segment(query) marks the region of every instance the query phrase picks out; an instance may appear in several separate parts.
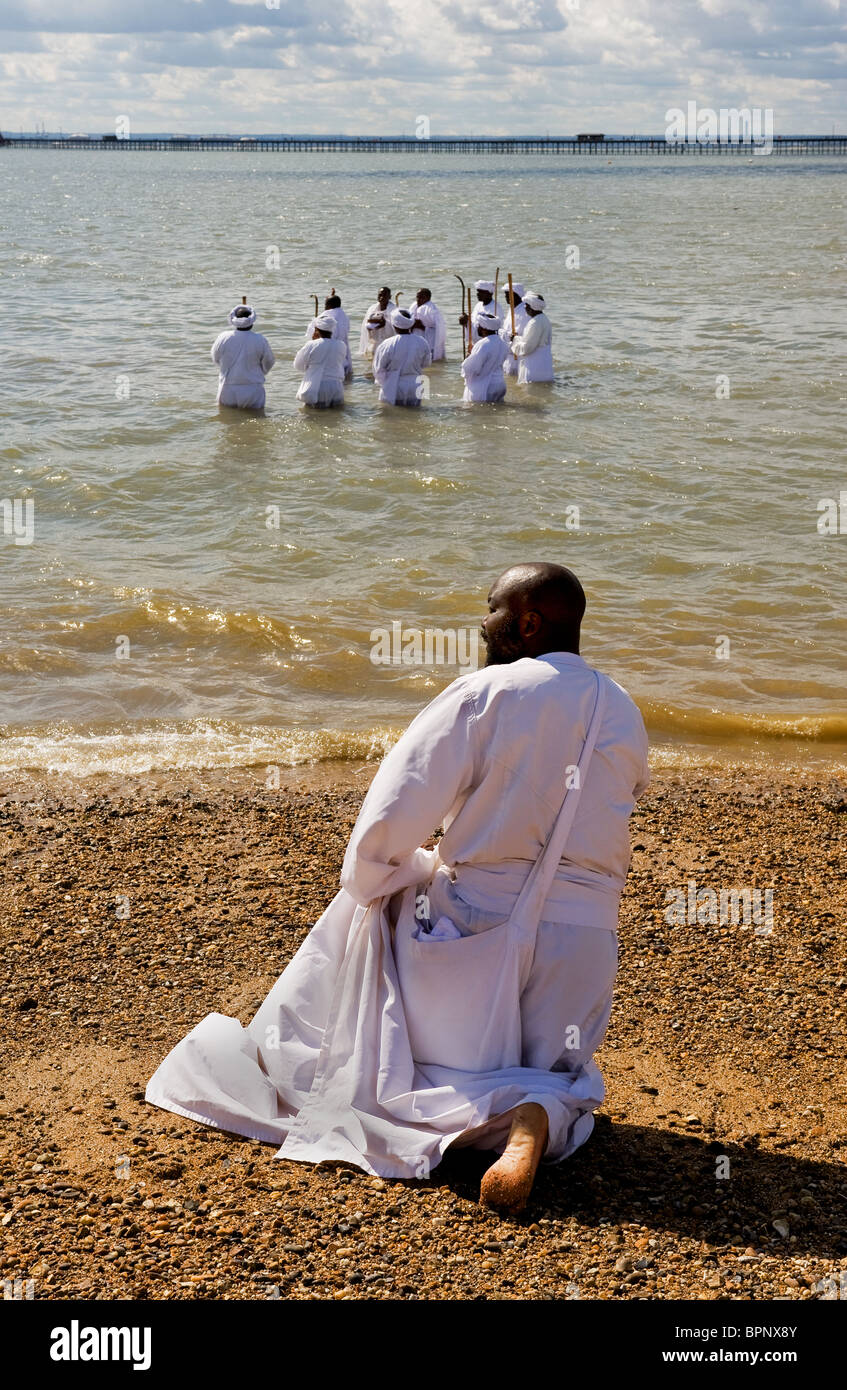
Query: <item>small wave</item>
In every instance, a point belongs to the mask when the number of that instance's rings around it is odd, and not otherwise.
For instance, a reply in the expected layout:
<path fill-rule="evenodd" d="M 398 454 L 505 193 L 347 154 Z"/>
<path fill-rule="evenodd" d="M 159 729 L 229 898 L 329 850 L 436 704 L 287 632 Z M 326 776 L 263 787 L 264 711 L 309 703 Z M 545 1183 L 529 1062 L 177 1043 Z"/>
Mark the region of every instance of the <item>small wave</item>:
<path fill-rule="evenodd" d="M 292 768 L 334 761 L 369 762 L 381 760 L 403 730 L 381 727 L 361 731 L 276 729 L 265 726 L 246 726 L 224 721 L 192 721 L 185 724 L 161 725 L 107 730 L 93 734 L 67 727 L 34 732 L 0 730 L 0 773 L 45 772 L 81 777 L 100 775 L 139 775 L 160 771 L 239 768 L 258 766 Z"/>
<path fill-rule="evenodd" d="M 0 727 L 0 769 L 1 773 L 44 772 L 80 777 L 99 775 L 136 775 L 168 771 L 262 767 L 294 768 L 330 762 L 367 763 L 381 760 L 397 740 L 406 723 L 359 729 L 298 728 L 247 725 L 225 720 L 196 720 L 103 727 L 95 731 L 67 725 L 25 730 L 12 726 Z M 820 714 L 775 717 L 696 709 L 687 710 L 657 702 L 643 702 L 641 706 L 651 739 L 653 764 L 658 767 L 677 767 L 809 760 L 847 763 L 847 718 Z"/>
<path fill-rule="evenodd" d="M 644 700 L 639 702 L 648 729 L 653 735 L 664 736 L 677 740 L 682 737 L 693 742 L 706 742 L 731 747 L 738 742 L 785 742 L 829 745 L 847 745 L 847 716 L 822 713 L 773 715 L 723 710 L 678 707 L 660 702 Z"/>

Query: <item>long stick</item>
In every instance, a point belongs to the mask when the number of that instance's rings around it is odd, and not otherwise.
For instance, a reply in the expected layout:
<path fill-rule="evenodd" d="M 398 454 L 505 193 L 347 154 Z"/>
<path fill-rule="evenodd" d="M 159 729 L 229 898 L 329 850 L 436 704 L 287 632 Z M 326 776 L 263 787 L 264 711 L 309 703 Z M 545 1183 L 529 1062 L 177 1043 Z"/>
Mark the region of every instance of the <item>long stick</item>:
<path fill-rule="evenodd" d="M 493 312 L 497 313 L 497 305 L 499 282 L 500 267 L 497 267 L 495 275 Z"/>
<path fill-rule="evenodd" d="M 400 308 L 399 302 L 402 294 L 402 292 L 396 292 L 395 295 L 395 307 Z"/>
<path fill-rule="evenodd" d="M 516 332 L 515 311 L 513 289 L 513 278 L 511 273 L 508 274 L 508 283 L 510 300 L 511 320 L 511 327 L 512 335 L 514 336 Z"/>
<path fill-rule="evenodd" d="M 465 305 L 466 291 L 465 284 L 461 276 L 454 272 L 455 278 L 458 278 L 461 288 L 461 295 L 460 304 L 461 316 L 465 315 Z M 462 352 L 463 358 L 467 355 L 465 343 L 465 327 L 461 324 L 462 332 Z"/>
<path fill-rule="evenodd" d="M 312 297 L 314 301 L 315 311 L 315 316 L 317 319 L 319 310 L 318 309 L 318 297 L 315 293 L 310 297 Z"/>
<path fill-rule="evenodd" d="M 247 298 L 246 296 L 242 296 L 242 305 L 245 306 L 247 305 Z"/>
<path fill-rule="evenodd" d="M 472 309 L 471 290 L 469 286 L 467 292 L 467 308 L 468 326 L 467 349 L 467 354 L 470 353 L 472 346 Z"/>

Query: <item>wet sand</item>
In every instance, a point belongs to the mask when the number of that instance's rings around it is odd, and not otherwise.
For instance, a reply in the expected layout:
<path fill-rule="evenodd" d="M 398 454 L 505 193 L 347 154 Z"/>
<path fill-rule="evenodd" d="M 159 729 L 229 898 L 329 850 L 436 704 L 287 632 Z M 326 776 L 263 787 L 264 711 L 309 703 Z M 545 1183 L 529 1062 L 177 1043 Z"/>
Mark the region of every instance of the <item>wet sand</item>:
<path fill-rule="evenodd" d="M 635 813 L 633 866 L 622 911 L 621 963 L 610 1030 L 599 1058 L 609 1092 L 592 1137 L 571 1161 L 543 1170 L 527 1213 L 507 1221 L 475 1204 L 486 1155 L 451 1154 L 426 1183 L 383 1182 L 351 1169 L 315 1168 L 274 1160 L 275 1149 L 209 1130 L 144 1104 L 143 1086 L 165 1052 L 206 1013 L 217 1010 L 247 1021 L 335 891 L 345 843 L 373 767 L 332 766 L 286 775 L 279 790 L 267 790 L 259 773 L 150 777 L 111 783 L 21 777 L 2 789 L 2 926 L 2 1278 L 32 1280 L 34 1298 L 560 1298 L 817 1299 L 847 1280 L 847 1134 L 846 785 L 844 780 L 744 772 L 661 773 Z M 699 888 L 773 890 L 773 925 L 666 921 L 666 891 Z"/>

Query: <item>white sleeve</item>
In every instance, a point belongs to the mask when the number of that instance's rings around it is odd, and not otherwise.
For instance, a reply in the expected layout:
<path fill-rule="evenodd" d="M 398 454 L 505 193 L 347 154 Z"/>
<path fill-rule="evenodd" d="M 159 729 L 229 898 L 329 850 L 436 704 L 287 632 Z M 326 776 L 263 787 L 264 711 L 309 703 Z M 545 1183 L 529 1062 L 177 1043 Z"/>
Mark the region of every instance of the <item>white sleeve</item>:
<path fill-rule="evenodd" d="M 260 364 L 264 373 L 267 374 L 271 369 L 275 363 L 275 356 L 267 340 L 263 338 L 263 344 Z"/>
<path fill-rule="evenodd" d="M 390 365 L 386 363 L 386 357 L 392 340 L 388 339 L 377 346 L 373 359 L 374 379 L 381 384 L 385 376 L 390 369 Z"/>
<path fill-rule="evenodd" d="M 299 349 L 294 359 L 293 365 L 296 370 L 302 373 L 308 370 L 311 354 L 311 349 L 312 345 L 311 340 Z"/>
<path fill-rule="evenodd" d="M 220 356 L 220 348 L 223 340 L 226 335 L 222 333 L 216 339 L 212 346 L 211 353 L 211 359 L 215 364 L 219 364 Z"/>
<path fill-rule="evenodd" d="M 516 357 L 527 356 L 542 345 L 543 333 L 543 325 L 538 318 L 533 318 L 521 334 L 514 341 L 510 347 Z"/>
<path fill-rule="evenodd" d="M 482 339 L 477 342 L 471 352 L 464 360 L 462 364 L 462 374 L 466 381 L 474 379 L 483 374 L 486 370 L 484 359 L 483 345 L 486 340 Z"/>
<path fill-rule="evenodd" d="M 477 761 L 478 734 L 473 696 L 467 689 L 466 678 L 458 678 L 419 714 L 383 761 L 369 789 L 349 841 L 341 873 L 341 884 L 362 906 L 414 880 L 416 871 L 423 882 L 432 875 L 433 853 L 419 849 L 421 842 L 441 823 L 462 790 L 472 785 Z"/>
<path fill-rule="evenodd" d="M 633 792 L 634 798 L 637 802 L 650 785 L 651 777 L 649 766 L 649 743 L 647 734 L 642 719 L 640 725 L 640 739 L 641 767 L 639 777 Z"/>

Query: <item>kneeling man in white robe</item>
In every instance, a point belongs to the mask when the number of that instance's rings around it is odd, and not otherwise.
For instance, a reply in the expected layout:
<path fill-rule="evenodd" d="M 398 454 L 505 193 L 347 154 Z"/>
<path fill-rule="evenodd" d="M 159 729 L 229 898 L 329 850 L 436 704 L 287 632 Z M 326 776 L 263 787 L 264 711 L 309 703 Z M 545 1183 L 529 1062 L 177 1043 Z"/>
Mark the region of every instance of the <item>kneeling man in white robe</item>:
<path fill-rule="evenodd" d="M 518 384 L 535 382 L 552 382 L 554 378 L 552 350 L 552 328 L 545 312 L 545 301 L 542 295 L 528 292 L 524 297 L 527 320 L 525 329 L 511 340 L 511 350 L 518 362 Z"/>
<path fill-rule="evenodd" d="M 494 402 L 502 400 L 506 394 L 506 384 L 504 374 L 504 364 L 509 354 L 509 348 L 500 336 L 500 322 L 495 314 L 480 313 L 477 318 L 476 325 L 478 340 L 460 367 L 466 384 L 463 397 L 464 402 Z"/>
<path fill-rule="evenodd" d="M 380 387 L 379 400 L 393 406 L 420 406 L 425 387 L 422 372 L 432 363 L 432 355 L 424 334 L 413 330 L 416 319 L 414 312 L 404 309 L 394 309 L 390 319 L 396 335 L 381 343 L 374 355 L 374 379 Z"/>
<path fill-rule="evenodd" d="M 389 1179 L 426 1178 L 451 1144 L 500 1152 L 483 1178 L 481 1200 L 509 1212 L 525 1205 L 541 1158 L 558 1163 L 588 1139 L 605 1087 L 593 1057 L 606 1032 L 617 965 L 618 904 L 629 864 L 628 814 L 648 783 L 646 734 L 639 712 L 622 687 L 590 667 L 578 653 L 585 596 L 576 576 L 557 564 L 520 564 L 499 577 L 490 590 L 483 629 L 488 665 L 453 682 L 419 714 L 378 769 L 351 835 L 341 874 L 342 888 L 305 940 L 247 1027 L 216 1012 L 206 1017 L 164 1060 L 147 1087 L 147 1100 L 180 1115 L 280 1147 L 276 1157 L 306 1162 L 342 1161 Z M 438 824 L 445 830 L 435 849 L 422 847 Z"/>
<path fill-rule="evenodd" d="M 331 312 L 326 312 L 315 319 L 312 339 L 299 350 L 294 359 L 294 368 L 304 376 L 296 397 L 305 405 L 320 408 L 344 405 L 345 344 L 335 338 L 337 323 Z"/>
<path fill-rule="evenodd" d="M 217 403 L 226 406 L 260 410 L 265 406 L 265 377 L 274 365 L 275 357 L 266 338 L 261 334 L 251 332 L 257 316 L 251 306 L 241 305 L 230 311 L 229 319 L 233 327 L 219 335 L 211 348 L 211 359 L 220 369 Z"/>

